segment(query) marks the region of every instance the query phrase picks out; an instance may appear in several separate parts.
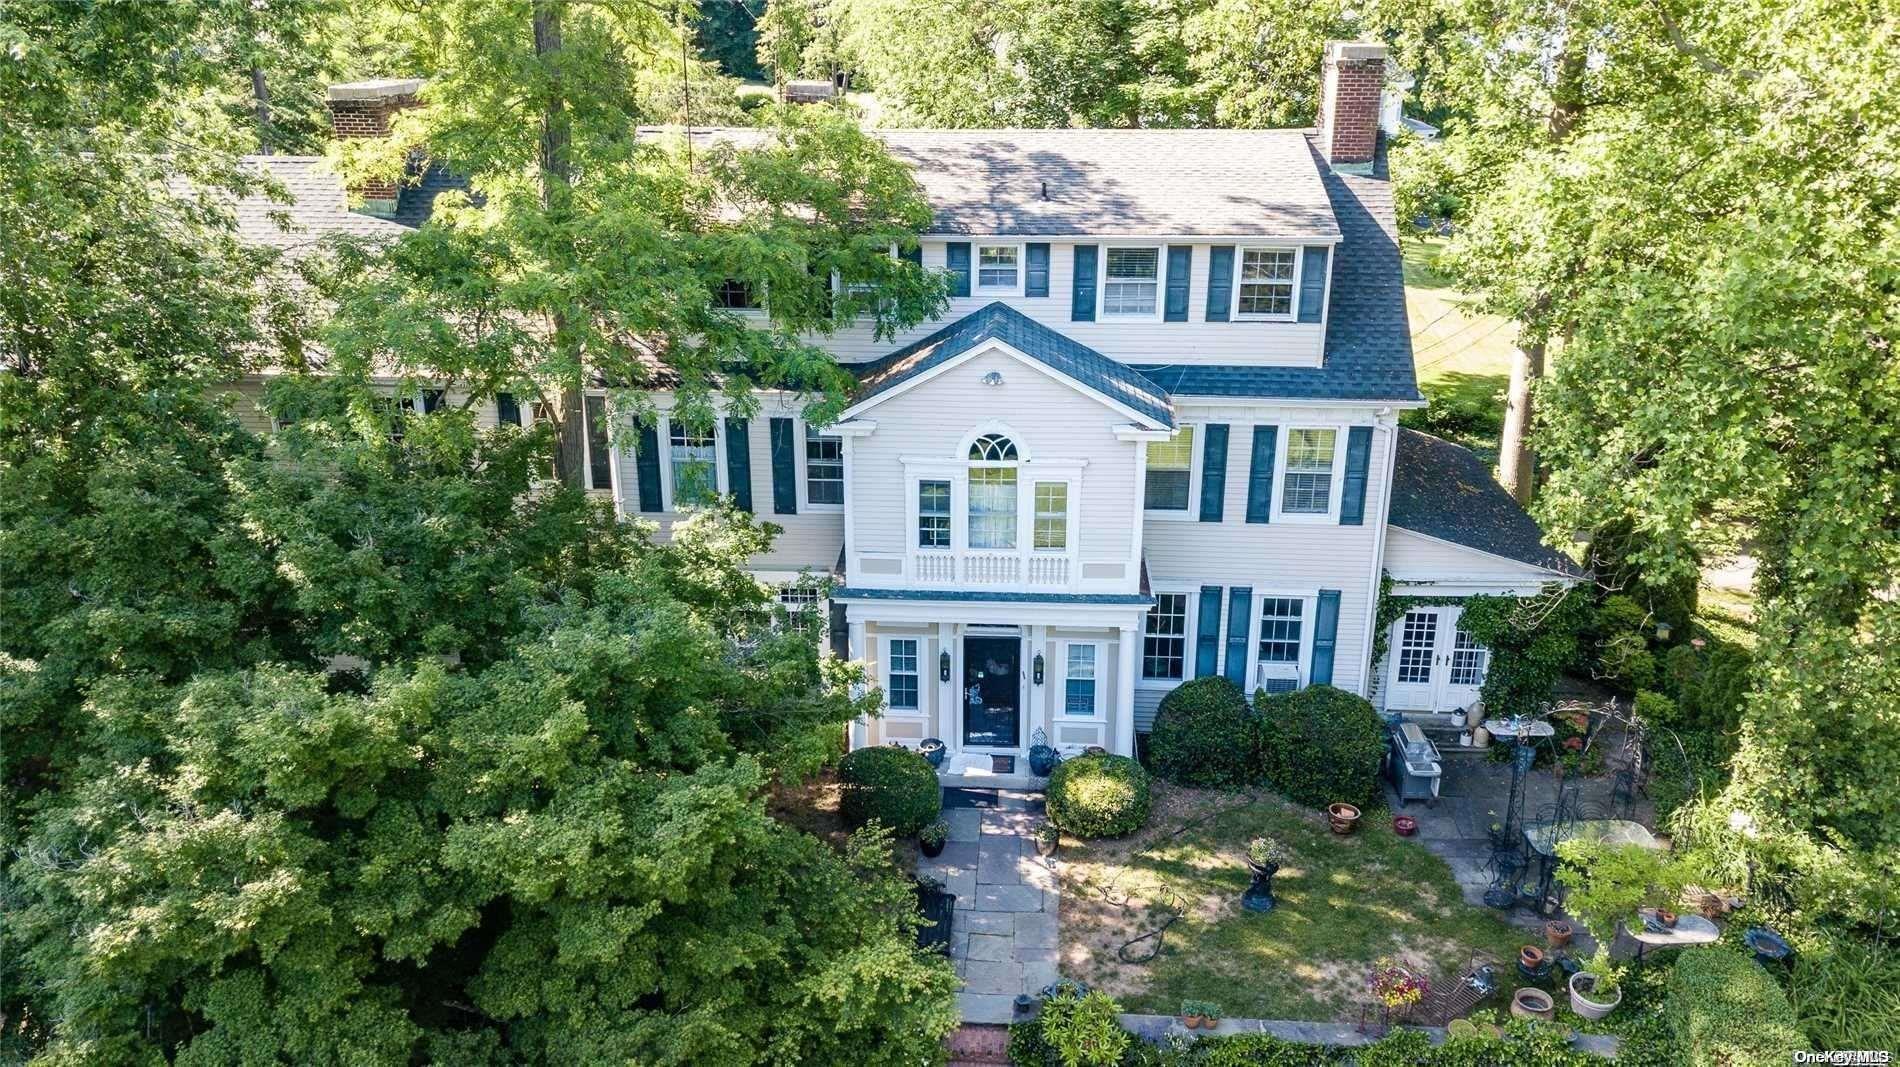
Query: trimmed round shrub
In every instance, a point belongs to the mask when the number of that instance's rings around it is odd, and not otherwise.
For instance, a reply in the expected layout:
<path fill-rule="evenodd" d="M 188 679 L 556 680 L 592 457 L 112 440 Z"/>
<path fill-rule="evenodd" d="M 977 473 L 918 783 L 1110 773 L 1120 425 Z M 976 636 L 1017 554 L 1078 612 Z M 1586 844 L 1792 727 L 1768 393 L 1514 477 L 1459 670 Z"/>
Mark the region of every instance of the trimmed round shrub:
<path fill-rule="evenodd" d="M 1807 1048 L 1796 1020 L 1796 1014 L 1781 986 L 1753 959 L 1732 947 L 1717 945 L 1682 949 L 1670 976 L 1663 1010 L 1690 1063 L 1735 1067 L 1789 1064 L 1795 1051 Z"/>
<path fill-rule="evenodd" d="M 1051 772 L 1046 789 L 1047 818 L 1060 829 L 1081 838 L 1117 837 L 1130 833 L 1143 826 L 1150 812 L 1150 781 L 1148 773 L 1131 758 L 1113 755 L 1087 755 L 1063 761 Z"/>
<path fill-rule="evenodd" d="M 1315 685 L 1290 693 L 1261 697 L 1256 716 L 1260 770 L 1263 779 L 1291 800 L 1317 808 L 1343 801 L 1365 809 L 1380 798 L 1379 770 L 1385 745 L 1385 727 L 1370 703 L 1362 697 L 1325 685 Z"/>
<path fill-rule="evenodd" d="M 1189 681 L 1169 692 L 1160 702 L 1148 743 L 1148 759 L 1156 774 L 1169 782 L 1196 787 L 1224 787 L 1244 784 L 1248 778 L 1250 713 L 1245 695 L 1234 683 L 1221 676 L 1206 676 Z"/>
<path fill-rule="evenodd" d="M 841 813 L 849 825 L 857 828 L 874 819 L 891 828 L 899 836 L 910 837 L 938 818 L 941 807 L 941 789 L 936 773 L 922 754 L 896 746 L 865 747 L 848 753 L 840 763 Z"/>

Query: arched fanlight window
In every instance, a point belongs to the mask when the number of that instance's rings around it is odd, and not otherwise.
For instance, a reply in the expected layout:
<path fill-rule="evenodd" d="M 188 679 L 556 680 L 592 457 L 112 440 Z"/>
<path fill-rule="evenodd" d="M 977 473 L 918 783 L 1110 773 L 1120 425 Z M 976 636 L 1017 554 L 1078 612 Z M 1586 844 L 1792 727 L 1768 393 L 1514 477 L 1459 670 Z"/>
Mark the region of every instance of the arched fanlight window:
<path fill-rule="evenodd" d="M 991 433 L 979 437 L 972 443 L 969 453 L 969 460 L 987 462 L 1013 461 L 1018 458 L 1016 446 L 1007 436 Z"/>

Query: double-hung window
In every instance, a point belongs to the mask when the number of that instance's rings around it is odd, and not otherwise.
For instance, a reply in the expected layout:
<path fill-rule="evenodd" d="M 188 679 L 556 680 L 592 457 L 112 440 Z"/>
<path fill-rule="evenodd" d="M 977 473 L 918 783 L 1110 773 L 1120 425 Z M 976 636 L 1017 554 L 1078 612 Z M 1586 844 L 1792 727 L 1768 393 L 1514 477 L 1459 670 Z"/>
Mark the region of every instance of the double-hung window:
<path fill-rule="evenodd" d="M 1144 624 L 1142 678 L 1156 680 L 1181 680 L 1184 676 L 1188 595 L 1183 593 L 1157 593 L 1155 604 L 1148 613 Z"/>
<path fill-rule="evenodd" d="M 896 710 L 915 710 L 919 708 L 919 642 L 915 639 L 890 639 L 888 646 L 888 657 L 886 695 L 889 708 Z"/>
<path fill-rule="evenodd" d="M 1147 510 L 1185 512 L 1189 506 L 1194 433 L 1192 427 L 1182 427 L 1170 441 L 1148 443 L 1144 505 Z"/>
<path fill-rule="evenodd" d="M 818 589 L 810 586 L 786 585 L 778 590 L 777 599 L 786 616 L 787 623 L 793 630 L 815 639 L 820 632 L 820 598 Z"/>
<path fill-rule="evenodd" d="M 1282 511 L 1291 514 L 1326 514 L 1330 507 L 1337 431 L 1332 429 L 1292 429 L 1289 433 L 1283 492 Z"/>
<path fill-rule="evenodd" d="M 1260 636 L 1258 645 L 1259 661 L 1265 663 L 1298 663 L 1300 656 L 1304 601 L 1299 598 L 1265 597 L 1262 601 Z"/>
<path fill-rule="evenodd" d="M 1290 317 L 1293 313 L 1296 282 L 1297 256 L 1293 250 L 1281 249 L 1242 248 L 1237 281 L 1237 313 L 1242 317 L 1277 318 Z"/>
<path fill-rule="evenodd" d="M 689 428 L 683 421 L 669 419 L 669 460 L 671 471 L 672 502 L 675 509 L 685 506 L 711 504 L 717 495 L 716 444 L 714 433 L 710 428 L 703 432 Z"/>
<path fill-rule="evenodd" d="M 976 249 L 977 257 L 975 286 L 978 291 L 991 292 L 1017 292 L 1021 286 L 1021 248 L 1016 245 L 978 245 Z"/>
<path fill-rule="evenodd" d="M 1128 318 L 1151 319 L 1156 318 L 1158 306 L 1160 253 L 1158 248 L 1111 248 L 1106 249 L 1106 267 L 1102 293 L 1101 313 L 1103 318 Z"/>
<path fill-rule="evenodd" d="M 923 548 L 951 548 L 951 483 L 947 480 L 926 480 L 918 482 L 918 547 Z"/>
<path fill-rule="evenodd" d="M 841 505 L 844 501 L 843 438 L 821 434 L 809 424 L 806 428 L 806 479 L 808 503 Z"/>
<path fill-rule="evenodd" d="M 1067 646 L 1064 700 L 1063 710 L 1066 715 L 1093 717 L 1097 712 L 1097 646 L 1093 644 L 1071 644 Z"/>
<path fill-rule="evenodd" d="M 1068 484 L 1061 482 L 1037 482 L 1034 487 L 1033 547 L 1038 550 L 1067 550 Z"/>
<path fill-rule="evenodd" d="M 748 283 L 737 279 L 725 279 L 714 290 L 714 306 L 721 309 L 735 310 L 754 309 L 759 306 L 755 291 Z"/>

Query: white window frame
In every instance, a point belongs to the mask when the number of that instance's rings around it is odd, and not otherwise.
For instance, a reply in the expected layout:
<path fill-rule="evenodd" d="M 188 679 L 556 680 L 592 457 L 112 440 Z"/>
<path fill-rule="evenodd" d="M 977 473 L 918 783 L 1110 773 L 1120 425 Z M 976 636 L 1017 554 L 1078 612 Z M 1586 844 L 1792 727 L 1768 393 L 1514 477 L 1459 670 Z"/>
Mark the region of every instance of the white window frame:
<path fill-rule="evenodd" d="M 1102 246 L 1098 265 L 1096 291 L 1096 322 L 1160 322 L 1164 319 L 1166 300 L 1166 247 L 1159 244 L 1133 243 L 1118 243 Z M 1154 313 L 1150 314 L 1109 313 L 1106 309 L 1106 290 L 1110 280 L 1108 274 L 1108 259 L 1111 250 L 1142 250 L 1155 252 L 1156 258 L 1155 290 L 1156 294 Z"/>
<path fill-rule="evenodd" d="M 1058 662 L 1062 669 L 1061 677 L 1063 684 L 1057 697 L 1058 705 L 1054 710 L 1053 720 L 1057 723 L 1106 723 L 1107 715 L 1104 698 L 1103 674 L 1106 661 L 1106 643 L 1097 641 L 1066 641 L 1061 643 L 1061 654 Z M 1094 668 L 1092 681 L 1094 690 L 1092 713 L 1088 715 L 1072 714 L 1067 709 L 1067 696 L 1069 677 L 1069 648 L 1083 646 L 1093 648 Z"/>
<path fill-rule="evenodd" d="M 1076 534 L 1075 509 L 1074 505 L 1075 485 L 1070 479 L 1059 477 L 1038 477 L 1032 470 L 1029 481 L 1030 491 L 1028 504 L 1030 533 L 1028 547 L 1032 553 L 1049 556 L 1058 556 L 1071 554 L 1075 546 Z M 1040 514 L 1037 499 L 1037 489 L 1042 486 L 1061 486 L 1064 494 L 1063 527 L 1063 545 L 1057 548 L 1044 548 L 1036 545 L 1036 527 Z"/>
<path fill-rule="evenodd" d="M 810 499 L 809 486 L 809 460 L 807 445 L 810 433 L 816 432 L 822 437 L 833 437 L 839 441 L 844 495 L 848 496 L 850 489 L 848 473 L 849 467 L 844 458 L 845 440 L 841 435 L 829 434 L 822 430 L 815 430 L 801 417 L 794 419 L 794 433 L 798 446 L 796 450 L 796 472 L 798 504 L 801 511 L 815 513 L 842 513 L 845 507 L 843 502 L 836 503 L 814 502 Z"/>
<path fill-rule="evenodd" d="M 1233 267 L 1233 277 L 1229 305 L 1233 310 L 1233 318 L 1238 321 L 1292 322 L 1297 320 L 1305 258 L 1301 247 L 1269 245 L 1237 246 Z M 1281 314 L 1241 313 L 1240 308 L 1240 290 L 1245 253 L 1249 251 L 1261 252 L 1292 253 L 1294 267 L 1288 313 Z"/>
<path fill-rule="evenodd" d="M 955 551 L 957 535 L 957 514 L 956 510 L 957 480 L 953 474 L 946 473 L 913 473 L 908 476 L 909 495 L 908 506 L 910 518 L 908 547 L 911 552 L 932 553 L 949 553 Z M 925 482 L 939 482 L 945 484 L 948 490 L 945 514 L 947 543 L 940 545 L 925 545 L 921 543 L 923 513 L 921 507 L 922 502 L 921 485 Z"/>
<path fill-rule="evenodd" d="M 1187 587 L 1156 587 L 1151 590 L 1157 598 L 1164 595 L 1177 595 L 1183 597 L 1182 664 L 1181 678 L 1148 678 L 1144 673 L 1146 627 L 1147 613 L 1143 613 L 1143 622 L 1137 633 L 1139 640 L 1143 641 L 1142 647 L 1136 649 L 1136 687 L 1162 690 L 1171 689 L 1191 679 L 1197 607 L 1196 598 L 1198 591 Z"/>
<path fill-rule="evenodd" d="M 993 240 L 973 240 L 971 250 L 971 290 L 973 295 L 1020 297 L 1025 293 L 1027 267 L 1025 246 L 1020 242 Z M 1008 249 L 1014 252 L 1016 265 L 1015 282 L 1008 286 L 983 285 L 981 281 L 981 263 L 982 253 L 985 248 L 992 249 Z"/>
<path fill-rule="evenodd" d="M 1146 482 L 1149 468 L 1147 462 L 1143 463 L 1143 476 L 1139 491 L 1141 495 L 1141 507 L 1144 518 L 1165 521 L 1197 521 L 1201 495 L 1203 453 L 1205 448 L 1205 425 L 1196 423 L 1192 424 L 1182 423 L 1175 432 L 1190 431 L 1193 436 L 1190 449 L 1190 464 L 1188 469 L 1189 489 L 1187 505 L 1184 509 L 1150 509 L 1146 503 Z"/>
<path fill-rule="evenodd" d="M 935 678 L 934 672 L 926 672 L 928 639 L 923 635 L 898 635 L 880 637 L 879 675 L 885 694 L 885 718 L 908 720 L 924 720 L 928 718 L 926 707 L 926 677 Z M 890 680 L 893 673 L 892 645 L 897 642 L 910 642 L 916 645 L 915 676 L 917 680 L 917 706 L 913 708 L 899 708 L 890 703 Z"/>
<path fill-rule="evenodd" d="M 1337 524 L 1343 491 L 1343 472 L 1349 427 L 1344 424 L 1302 422 L 1285 424 L 1280 428 L 1275 457 L 1273 504 L 1273 522 Z M 1327 508 L 1320 512 L 1292 512 L 1285 510 L 1286 496 L 1286 469 L 1291 450 L 1292 432 L 1300 430 L 1330 430 L 1334 432 L 1333 458 Z"/>
<path fill-rule="evenodd" d="M 1298 655 L 1296 662 L 1300 689 L 1310 684 L 1314 633 L 1317 623 L 1318 589 L 1299 590 L 1269 587 L 1252 591 L 1248 605 L 1249 617 L 1246 653 L 1247 661 L 1247 691 L 1252 693 L 1262 662 L 1258 654 L 1262 626 L 1261 611 L 1267 598 L 1301 601 L 1302 622 Z M 1226 621 L 1227 602 L 1223 597 L 1223 628 Z M 1223 642 L 1221 667 L 1225 668 L 1225 646 Z"/>
<path fill-rule="evenodd" d="M 671 430 L 675 420 L 668 411 L 657 419 L 657 439 L 663 512 L 678 512 L 679 507 L 674 498 L 674 484 L 671 451 Z M 730 488 L 727 484 L 726 437 L 723 418 L 714 418 L 711 430 L 714 441 L 714 482 L 716 494 L 723 496 L 730 494 Z"/>

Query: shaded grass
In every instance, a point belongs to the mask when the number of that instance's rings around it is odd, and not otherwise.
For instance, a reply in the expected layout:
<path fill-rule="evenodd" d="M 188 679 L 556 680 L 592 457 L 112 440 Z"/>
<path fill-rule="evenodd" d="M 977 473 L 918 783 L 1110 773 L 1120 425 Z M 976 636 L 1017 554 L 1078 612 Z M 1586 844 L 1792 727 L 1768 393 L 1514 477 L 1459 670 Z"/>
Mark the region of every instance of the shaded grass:
<path fill-rule="evenodd" d="M 1270 796 L 1249 797 L 1157 785 L 1157 813 L 1145 830 L 1126 841 L 1089 842 L 1063 848 L 1063 971 L 1106 989 L 1132 1011 L 1173 1014 L 1185 998 L 1215 1000 L 1232 1017 L 1355 1021 L 1367 998 L 1363 983 L 1374 961 L 1390 954 L 1439 982 L 1462 972 L 1475 954 L 1510 961 L 1526 936 L 1483 909 L 1466 905 L 1447 865 L 1418 842 L 1397 838 L 1384 811 L 1367 811 L 1356 834 L 1342 838 L 1329 833 L 1323 815 Z M 1279 907 L 1265 915 L 1244 912 L 1237 900 L 1250 881 L 1243 861 L 1247 842 L 1261 834 L 1276 836 L 1292 848 L 1296 858 L 1274 878 Z M 1143 964 L 1123 963 L 1114 952 L 1121 943 L 1160 924 L 1172 899 L 1183 913 L 1166 934 L 1161 954 Z"/>
<path fill-rule="evenodd" d="M 1695 622 L 1715 639 L 1730 642 L 1752 651 L 1756 644 L 1754 595 L 1752 591 L 1704 583 L 1698 590 Z"/>
<path fill-rule="evenodd" d="M 1401 424 L 1452 440 L 1495 462 L 1498 452 L 1516 328 L 1505 319 L 1477 311 L 1472 300 L 1456 289 L 1451 278 L 1437 265 L 1444 241 L 1431 238 L 1404 241 L 1402 252 L 1407 306 L 1419 385 L 1430 403 L 1427 409 L 1404 412 Z"/>

